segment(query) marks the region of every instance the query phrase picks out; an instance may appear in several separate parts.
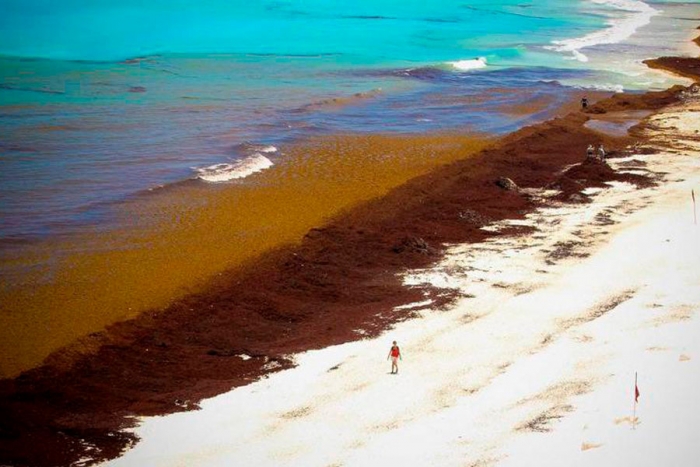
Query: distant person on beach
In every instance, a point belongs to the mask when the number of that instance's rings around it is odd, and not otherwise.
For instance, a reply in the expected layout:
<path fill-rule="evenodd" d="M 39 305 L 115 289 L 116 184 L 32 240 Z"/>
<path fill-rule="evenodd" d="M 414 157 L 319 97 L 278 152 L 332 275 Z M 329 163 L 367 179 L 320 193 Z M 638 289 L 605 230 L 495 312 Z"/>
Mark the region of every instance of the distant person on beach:
<path fill-rule="evenodd" d="M 606 153 L 604 148 L 602 144 L 600 144 L 598 150 L 599 157 L 601 161 L 605 161 Z"/>
<path fill-rule="evenodd" d="M 389 352 L 387 359 L 391 358 L 392 365 L 391 374 L 398 374 L 398 359 L 402 359 L 400 351 L 396 341 L 393 341 L 393 344 Z"/>
<path fill-rule="evenodd" d="M 592 158 L 594 155 L 595 148 L 594 147 L 592 144 L 589 144 L 587 148 L 587 156 L 588 158 Z"/>
<path fill-rule="evenodd" d="M 581 107 L 582 109 L 586 109 L 588 106 L 588 101 L 587 97 L 584 96 L 581 100 Z"/>

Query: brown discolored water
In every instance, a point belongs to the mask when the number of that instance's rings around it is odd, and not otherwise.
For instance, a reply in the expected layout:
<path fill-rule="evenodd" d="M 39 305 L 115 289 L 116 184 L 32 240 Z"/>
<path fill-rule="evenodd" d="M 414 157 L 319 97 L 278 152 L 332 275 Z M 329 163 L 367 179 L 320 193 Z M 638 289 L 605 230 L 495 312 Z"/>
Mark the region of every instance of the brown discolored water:
<path fill-rule="evenodd" d="M 107 229 L 101 227 L 64 238 L 17 246 L 2 256 L 4 279 L 0 291 L 0 377 L 8 377 L 38 365 L 52 352 L 83 336 L 100 330 L 112 323 L 132 317 L 145 310 L 162 307 L 182 296 L 199 290 L 220 272 L 240 266 L 265 251 L 299 241 L 310 228 L 320 225 L 343 210 L 386 193 L 391 189 L 438 166 L 477 152 L 488 144 L 487 139 L 454 135 L 400 136 L 348 136 L 336 135 L 311 140 L 283 149 L 283 155 L 272 168 L 240 181 L 214 185 L 201 182 L 187 182 L 134 198 L 120 206 L 116 225 Z"/>

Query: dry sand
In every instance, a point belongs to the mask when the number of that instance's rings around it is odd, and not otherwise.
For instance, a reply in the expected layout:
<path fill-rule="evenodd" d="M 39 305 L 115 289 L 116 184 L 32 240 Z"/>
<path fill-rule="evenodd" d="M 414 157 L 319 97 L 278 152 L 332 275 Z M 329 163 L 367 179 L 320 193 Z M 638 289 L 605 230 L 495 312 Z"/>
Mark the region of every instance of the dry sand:
<path fill-rule="evenodd" d="M 398 310 L 417 312 L 417 317 L 401 323 L 378 337 L 292 356 L 298 366 L 201 403 L 201 411 L 141 419 L 135 432 L 143 441 L 109 466 L 338 466 L 401 465 L 409 466 L 568 465 L 694 466 L 700 453 L 696 426 L 700 425 L 700 407 L 694 401 L 700 378 L 700 227 L 694 223 L 691 189 L 700 194 L 700 96 L 688 93 L 682 103 L 649 118 L 646 128 L 647 143 L 628 156 L 609 161 L 618 171 L 651 176 L 661 183 L 642 189 L 618 181 L 585 192 L 594 202 L 564 205 L 551 200 L 522 219 L 489 224 L 487 230 L 511 229 L 513 225 L 535 228 L 529 235 L 497 237 L 478 244 L 454 245 L 439 265 L 410 272 L 404 278 L 406 285 L 428 283 L 463 297 L 447 308 L 434 308 L 429 298 Z M 404 356 L 399 375 L 390 375 L 385 357 L 392 340 L 398 340 Z M 634 372 L 639 374 L 640 401 L 634 413 Z M 554 193 L 538 189 L 530 195 L 546 198 Z"/>

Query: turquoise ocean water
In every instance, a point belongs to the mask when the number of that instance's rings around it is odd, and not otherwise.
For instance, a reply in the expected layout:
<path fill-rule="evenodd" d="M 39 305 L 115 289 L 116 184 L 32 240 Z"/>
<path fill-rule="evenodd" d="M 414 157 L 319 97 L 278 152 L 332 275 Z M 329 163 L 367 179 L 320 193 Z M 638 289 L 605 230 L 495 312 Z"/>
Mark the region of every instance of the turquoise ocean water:
<path fill-rule="evenodd" d="M 700 13 L 696 2 L 643 2 L 635 0 L 402 0 L 306 1 L 178 0 L 4 0 L 0 5 L 0 245 L 64 234 L 110 218 L 110 206 L 157 187 L 187 180 L 197 183 L 225 183 L 285 156 L 277 149 L 292 141 L 330 133 L 461 131 L 500 134 L 545 118 L 580 89 L 641 89 L 666 86 L 666 79 L 646 74 L 639 60 L 677 50 L 688 37 Z M 531 116 L 507 111 L 509 107 L 533 99 L 548 103 Z M 645 35 L 662 40 L 638 40 Z"/>

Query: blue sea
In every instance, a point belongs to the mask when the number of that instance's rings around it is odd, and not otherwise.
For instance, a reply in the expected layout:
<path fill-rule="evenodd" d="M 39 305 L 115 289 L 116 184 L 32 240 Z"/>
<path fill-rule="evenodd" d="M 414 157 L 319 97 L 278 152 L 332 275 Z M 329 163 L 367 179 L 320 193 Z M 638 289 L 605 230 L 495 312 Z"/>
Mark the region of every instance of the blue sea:
<path fill-rule="evenodd" d="M 653 34 L 667 34 L 662 46 L 634 48 L 640 56 L 625 55 L 627 62 L 606 67 L 606 59 L 664 15 L 665 10 L 688 15 L 697 5 L 680 2 L 644 2 L 633 0 L 445 0 L 263 1 L 221 0 L 92 0 L 4 0 L 0 6 L 0 242 L 58 236 L 109 219 L 109 207 L 145 191 L 194 178 L 207 183 L 227 182 L 268 166 L 283 155 L 276 150 L 287 142 L 329 133 L 413 133 L 448 130 L 498 135 L 546 118 L 580 89 L 641 89 L 666 86 L 666 78 L 649 78 L 639 61 L 667 48 L 674 52 L 690 33 L 672 21 L 660 22 Z M 533 100 L 547 103 L 528 116 L 509 112 L 507 107 Z M 261 154 L 260 149 L 267 149 L 262 166 L 246 158 Z"/>

